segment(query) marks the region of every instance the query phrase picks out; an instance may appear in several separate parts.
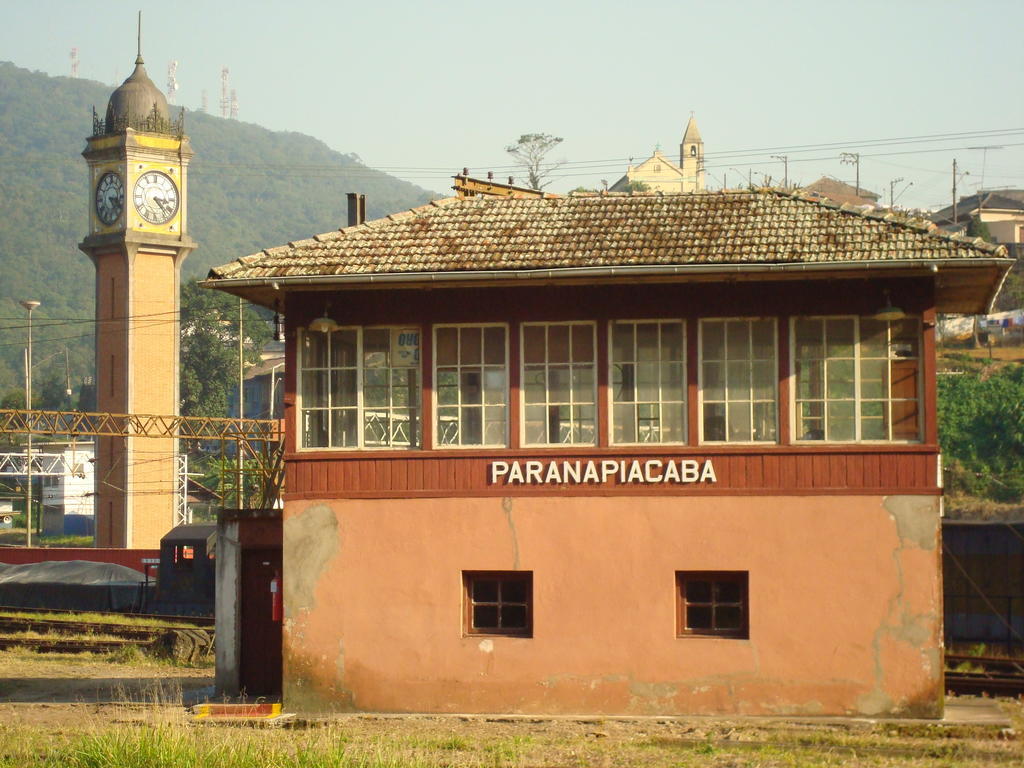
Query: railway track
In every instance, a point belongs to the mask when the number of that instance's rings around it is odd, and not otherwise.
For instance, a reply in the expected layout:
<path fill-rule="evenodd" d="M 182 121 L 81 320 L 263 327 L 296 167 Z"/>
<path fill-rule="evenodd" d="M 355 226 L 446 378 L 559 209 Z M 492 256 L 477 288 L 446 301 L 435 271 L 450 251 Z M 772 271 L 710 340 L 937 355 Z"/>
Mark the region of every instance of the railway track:
<path fill-rule="evenodd" d="M 968 666 L 970 671 L 947 671 L 945 677 L 947 691 L 964 695 L 979 695 L 1019 697 L 1024 695 L 1024 661 L 1015 659 L 947 654 L 945 658 L 946 664 L 953 666 Z"/>

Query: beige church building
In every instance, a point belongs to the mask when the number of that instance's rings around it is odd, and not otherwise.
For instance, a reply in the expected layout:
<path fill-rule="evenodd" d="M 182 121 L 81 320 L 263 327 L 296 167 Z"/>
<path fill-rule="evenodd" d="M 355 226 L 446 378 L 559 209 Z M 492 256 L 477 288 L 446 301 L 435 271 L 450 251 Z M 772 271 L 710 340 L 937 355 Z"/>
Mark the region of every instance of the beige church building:
<path fill-rule="evenodd" d="M 705 191 L 704 145 L 694 117 L 691 116 L 686 126 L 680 147 L 679 164 L 673 162 L 658 149 L 647 159 L 637 165 L 630 165 L 625 174 L 611 187 L 609 191 L 621 192 L 635 190 L 640 184 L 639 191 L 661 192 L 671 194 Z"/>

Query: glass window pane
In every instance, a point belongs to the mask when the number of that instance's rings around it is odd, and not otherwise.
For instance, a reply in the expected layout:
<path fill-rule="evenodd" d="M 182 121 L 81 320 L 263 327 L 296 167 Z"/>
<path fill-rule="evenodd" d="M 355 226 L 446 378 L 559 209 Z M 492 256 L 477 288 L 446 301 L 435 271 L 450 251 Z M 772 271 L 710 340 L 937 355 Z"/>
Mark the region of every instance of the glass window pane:
<path fill-rule="evenodd" d="M 637 386 L 637 400 L 643 402 L 657 402 L 659 398 L 659 366 L 655 363 L 651 364 L 640 364 L 636 366 Z"/>
<path fill-rule="evenodd" d="M 337 447 L 356 447 L 358 443 L 358 428 L 357 411 L 354 407 L 350 409 L 336 409 L 331 411 L 331 445 Z"/>
<path fill-rule="evenodd" d="M 798 360 L 796 363 L 797 397 L 803 399 L 824 398 L 824 362 L 820 360 L 804 361 Z"/>
<path fill-rule="evenodd" d="M 482 329 L 478 327 L 464 327 L 459 330 L 460 335 L 459 344 L 460 364 L 465 365 L 474 365 L 482 362 Z"/>
<path fill-rule="evenodd" d="M 505 327 L 492 326 L 484 329 L 484 362 L 489 365 L 504 365 L 506 358 Z"/>
<path fill-rule="evenodd" d="M 327 334 L 316 332 L 305 332 L 302 337 L 303 341 L 302 346 L 302 368 L 321 367 L 326 367 L 327 363 Z"/>
<path fill-rule="evenodd" d="M 773 320 L 759 320 L 751 322 L 752 345 L 753 359 L 773 360 L 775 356 L 775 324 Z"/>
<path fill-rule="evenodd" d="M 618 443 L 632 443 L 637 442 L 636 434 L 635 413 L 635 409 L 633 405 L 629 404 L 617 404 L 613 406 L 613 442 Z"/>
<path fill-rule="evenodd" d="M 797 431 L 800 440 L 824 440 L 825 436 L 824 423 L 824 404 L 820 402 L 802 402 L 799 409 Z"/>
<path fill-rule="evenodd" d="M 727 400 L 749 400 L 751 395 L 750 390 L 750 363 L 745 360 L 740 361 L 731 361 L 727 363 Z"/>
<path fill-rule="evenodd" d="M 456 371 L 453 369 L 439 369 L 437 373 L 437 397 L 439 405 L 451 405 L 458 404 L 459 400 L 458 380 Z"/>
<path fill-rule="evenodd" d="M 498 605 L 475 605 L 473 608 L 473 628 L 477 629 L 498 628 Z"/>
<path fill-rule="evenodd" d="M 690 579 L 686 581 L 685 588 L 685 597 L 688 602 L 710 602 L 712 594 L 712 586 L 711 581 Z"/>
<path fill-rule="evenodd" d="M 656 361 L 660 359 L 658 323 L 640 323 L 636 325 L 636 344 L 637 360 L 642 361 Z"/>
<path fill-rule="evenodd" d="M 727 432 L 729 441 L 748 441 L 752 439 L 750 406 L 748 402 L 728 403 L 727 416 L 727 424 L 728 428 Z"/>
<path fill-rule="evenodd" d="M 801 318 L 796 320 L 794 324 L 795 344 L 795 356 L 797 361 L 822 357 L 824 353 L 822 322 L 820 319 L 813 319 Z"/>
<path fill-rule="evenodd" d="M 888 382 L 888 361 L 883 359 L 867 359 L 861 361 L 861 396 L 866 399 L 878 399 L 887 398 L 889 393 Z"/>
<path fill-rule="evenodd" d="M 525 442 L 528 444 L 545 444 L 549 442 L 547 434 L 547 408 L 542 405 L 529 405 L 525 407 L 524 421 L 525 433 Z"/>
<path fill-rule="evenodd" d="M 680 322 L 670 322 L 661 324 L 661 359 L 667 361 L 683 361 L 685 357 L 684 350 L 684 341 L 683 324 Z"/>
<path fill-rule="evenodd" d="M 436 332 L 436 360 L 438 365 L 450 366 L 458 364 L 458 328 L 444 327 L 446 328 L 438 328 Z"/>
<path fill-rule="evenodd" d="M 499 583 L 497 579 L 475 578 L 472 584 L 472 597 L 475 602 L 497 602 L 499 598 Z"/>
<path fill-rule="evenodd" d="M 357 406 L 357 373 L 355 369 L 331 371 L 331 404 L 335 406 Z"/>
<path fill-rule="evenodd" d="M 827 383 L 826 396 L 830 399 L 852 399 L 854 395 L 854 361 L 845 359 L 837 360 L 831 359 L 826 362 L 826 375 Z"/>
<path fill-rule="evenodd" d="M 330 334 L 330 363 L 332 367 L 346 367 L 353 368 L 357 366 L 357 331 L 354 329 L 338 330 Z"/>
<path fill-rule="evenodd" d="M 594 326 L 587 324 L 572 325 L 572 361 L 579 363 L 591 362 L 595 359 L 594 350 Z"/>
<path fill-rule="evenodd" d="M 616 402 L 631 402 L 635 400 L 635 366 L 632 364 L 623 364 L 614 364 L 612 371 L 613 399 Z"/>
<path fill-rule="evenodd" d="M 750 333 L 747 321 L 730 321 L 726 323 L 726 352 L 728 360 L 746 360 L 750 358 Z"/>
<path fill-rule="evenodd" d="M 861 437 L 865 440 L 881 440 L 888 439 L 887 414 L 887 405 L 883 402 L 864 402 L 861 406 Z"/>
<path fill-rule="evenodd" d="M 917 360 L 894 360 L 891 365 L 891 397 L 902 399 L 916 399 L 918 390 L 917 379 Z"/>
<path fill-rule="evenodd" d="M 390 329 L 366 329 L 363 335 L 363 355 L 364 367 L 371 368 L 386 367 L 389 362 L 388 354 L 390 338 Z"/>
<path fill-rule="evenodd" d="M 702 383 L 703 393 L 705 400 L 716 401 L 725 400 L 724 364 L 719 362 L 705 362 L 703 365 L 703 378 Z"/>
<path fill-rule="evenodd" d="M 742 626 L 742 611 L 740 607 L 734 606 L 725 606 L 719 605 L 715 607 L 715 613 L 714 628 L 720 630 L 739 630 Z"/>
<path fill-rule="evenodd" d="M 304 424 L 303 437 L 303 446 L 308 447 L 325 447 L 329 446 L 328 437 L 328 412 L 324 410 L 304 410 L 303 415 Z"/>
<path fill-rule="evenodd" d="M 720 403 L 706 404 L 704 406 L 703 440 L 708 441 L 724 441 L 726 437 L 725 422 L 725 403 Z"/>
<path fill-rule="evenodd" d="M 717 321 L 702 322 L 700 327 L 702 336 L 701 353 L 704 360 L 725 360 L 724 343 L 725 323 Z"/>
<path fill-rule="evenodd" d="M 577 402 L 594 402 L 594 368 L 589 365 L 575 365 L 572 369 L 571 375 L 573 400 Z"/>
<path fill-rule="evenodd" d="M 827 340 L 826 349 L 827 356 L 831 358 L 840 357 L 853 357 L 854 349 L 854 321 L 850 319 L 828 319 L 826 323 L 826 336 Z"/>
<path fill-rule="evenodd" d="M 505 406 L 489 406 L 484 409 L 485 420 L 484 429 L 484 443 L 488 445 L 506 445 L 507 442 Z"/>
<path fill-rule="evenodd" d="M 870 318 L 860 318 L 860 351 L 862 357 L 883 358 L 888 358 L 888 323 Z"/>
<path fill-rule="evenodd" d="M 712 608 L 709 606 L 700 606 L 688 605 L 686 611 L 686 629 L 712 629 Z"/>
<path fill-rule="evenodd" d="M 544 326 L 534 325 L 525 325 L 523 331 L 523 352 L 524 362 L 528 364 L 533 363 L 541 363 L 545 362 L 546 356 L 546 334 Z"/>
<path fill-rule="evenodd" d="M 771 361 L 757 361 L 753 363 L 753 398 L 760 400 L 768 400 L 773 399 L 775 395 L 776 375 L 775 364 Z"/>
<path fill-rule="evenodd" d="M 570 352 L 569 348 L 570 328 L 568 325 L 553 325 L 548 327 L 548 361 L 553 362 L 566 363 L 570 362 Z"/>
<path fill-rule="evenodd" d="M 501 598 L 503 602 L 512 603 L 523 603 L 527 602 L 528 596 L 528 591 L 526 579 L 508 579 L 501 584 Z"/>
<path fill-rule="evenodd" d="M 478 407 L 463 407 L 461 410 L 460 433 L 460 441 L 462 445 L 478 445 L 482 443 L 483 428 L 482 419 L 482 409 Z"/>
<path fill-rule="evenodd" d="M 894 401 L 891 406 L 892 412 L 892 438 L 896 440 L 915 440 L 919 438 L 917 401 Z"/>
<path fill-rule="evenodd" d="M 753 404 L 753 439 L 757 441 L 774 441 L 777 439 L 776 434 L 776 412 L 775 401 L 769 402 L 757 402 Z"/>
<path fill-rule="evenodd" d="M 851 441 L 856 439 L 855 424 L 855 403 L 851 401 L 833 401 L 828 403 L 827 411 L 828 417 L 828 439 L 832 441 Z"/>
<path fill-rule="evenodd" d="M 686 442 L 685 425 L 685 421 L 686 413 L 684 404 L 667 404 L 662 407 L 662 433 L 661 438 L 663 442 Z"/>
<path fill-rule="evenodd" d="M 503 368 L 489 368 L 484 370 L 484 402 L 491 404 L 504 404 L 507 400 L 506 392 L 505 371 Z"/>
<path fill-rule="evenodd" d="M 738 603 L 741 599 L 741 591 L 740 584 L 735 581 L 716 581 L 714 584 L 715 601 L 722 603 Z"/>
<path fill-rule="evenodd" d="M 548 401 L 555 403 L 566 403 L 570 401 L 570 370 L 568 366 L 551 366 L 548 370 Z"/>
<path fill-rule="evenodd" d="M 439 407 L 437 411 L 438 417 L 438 443 L 442 445 L 455 445 L 459 444 L 459 422 L 458 413 L 459 411 L 457 407 Z"/>
<path fill-rule="evenodd" d="M 903 320 L 892 322 L 890 330 L 892 354 L 893 358 L 917 357 L 920 334 L 919 324 L 917 318 L 907 318 Z"/>
<path fill-rule="evenodd" d="M 478 369 L 462 370 L 460 378 L 461 402 L 465 404 L 476 404 L 482 402 L 483 393 L 482 390 L 481 373 Z"/>
<path fill-rule="evenodd" d="M 662 398 L 663 402 L 676 401 L 681 401 L 685 399 L 685 390 L 684 367 L 684 363 L 667 363 L 662 365 L 661 372 L 661 380 Z"/>
<path fill-rule="evenodd" d="M 364 407 L 375 408 L 386 408 L 389 404 L 389 392 L 387 386 L 364 386 L 363 397 L 363 401 Z"/>
<path fill-rule="evenodd" d="M 501 612 L 501 629 L 524 629 L 527 625 L 527 609 L 525 605 L 503 605 Z"/>
<path fill-rule="evenodd" d="M 547 391 L 545 379 L 545 370 L 542 366 L 537 368 L 527 368 L 524 372 L 524 394 L 526 403 L 542 403 L 546 401 Z"/>
<path fill-rule="evenodd" d="M 634 348 L 634 328 L 633 324 L 627 323 L 614 323 L 612 327 L 612 360 L 618 362 L 631 362 L 635 359 Z"/>
<path fill-rule="evenodd" d="M 304 371 L 302 375 L 302 404 L 304 408 L 325 407 L 329 404 L 328 397 L 328 371 Z"/>

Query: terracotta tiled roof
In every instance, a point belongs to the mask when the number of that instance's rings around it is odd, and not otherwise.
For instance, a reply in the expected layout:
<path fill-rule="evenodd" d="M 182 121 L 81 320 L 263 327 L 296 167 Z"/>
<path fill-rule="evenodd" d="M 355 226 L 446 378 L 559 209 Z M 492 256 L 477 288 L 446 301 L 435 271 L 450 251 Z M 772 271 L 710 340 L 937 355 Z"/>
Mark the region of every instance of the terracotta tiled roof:
<path fill-rule="evenodd" d="M 378 220 L 264 250 L 210 271 L 211 282 L 310 276 L 346 276 L 434 272 L 462 272 L 622 266 L 781 264 L 945 259 L 1006 258 L 1005 250 L 981 241 L 943 234 L 932 224 L 884 212 L 864 212 L 775 190 L 768 189 L 677 195 L 652 194 L 573 196 L 549 199 L 449 198 Z"/>

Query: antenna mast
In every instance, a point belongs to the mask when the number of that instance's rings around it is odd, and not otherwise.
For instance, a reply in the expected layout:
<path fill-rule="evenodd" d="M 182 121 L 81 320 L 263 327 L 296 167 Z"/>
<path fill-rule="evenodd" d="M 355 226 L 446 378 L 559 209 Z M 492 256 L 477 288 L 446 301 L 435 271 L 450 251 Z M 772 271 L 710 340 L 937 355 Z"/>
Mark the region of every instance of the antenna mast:
<path fill-rule="evenodd" d="M 70 51 L 70 56 L 71 78 L 78 78 L 79 66 L 79 49 L 76 47 L 72 47 Z"/>
<path fill-rule="evenodd" d="M 230 104 L 231 106 L 229 87 L 229 70 L 226 66 L 222 68 L 221 77 L 222 84 L 221 91 L 221 99 L 220 106 L 222 119 L 230 117 Z"/>
<path fill-rule="evenodd" d="M 176 103 L 176 93 L 179 89 L 179 85 L 176 79 L 176 73 L 178 62 L 177 60 L 169 62 L 167 72 L 167 93 L 168 103 L 172 105 Z"/>

